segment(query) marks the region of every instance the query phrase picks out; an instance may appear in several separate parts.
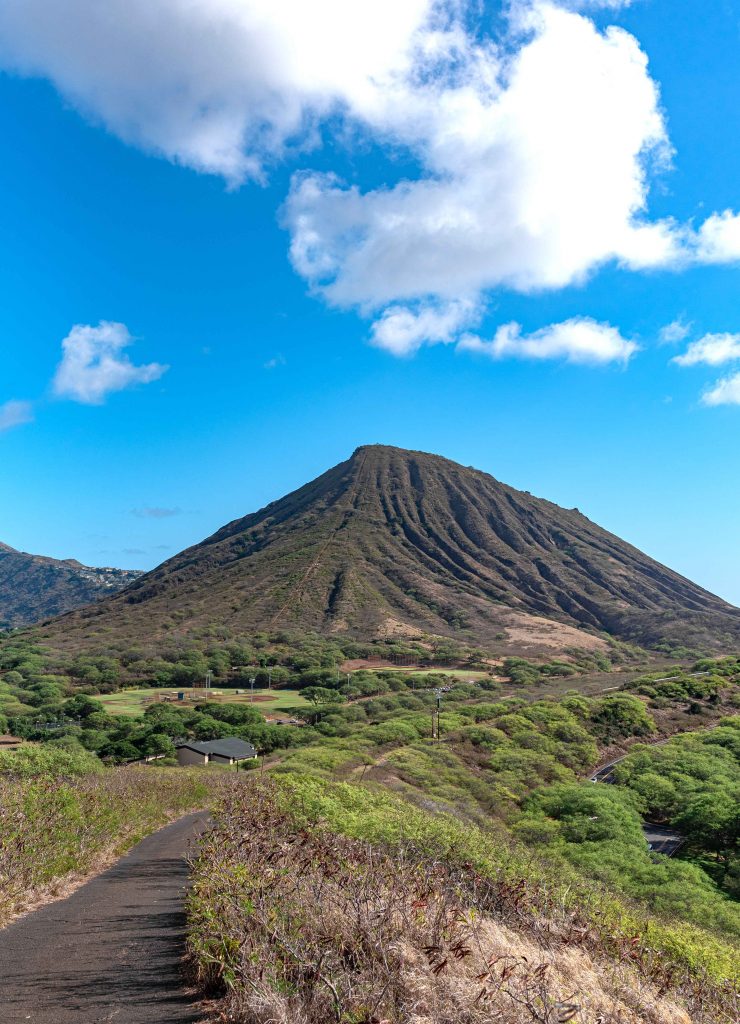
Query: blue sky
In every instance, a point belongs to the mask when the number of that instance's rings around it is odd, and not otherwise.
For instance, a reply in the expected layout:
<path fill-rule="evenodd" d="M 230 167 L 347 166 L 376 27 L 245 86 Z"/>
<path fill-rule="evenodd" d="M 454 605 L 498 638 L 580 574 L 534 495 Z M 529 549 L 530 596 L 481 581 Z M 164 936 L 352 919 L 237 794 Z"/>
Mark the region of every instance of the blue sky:
<path fill-rule="evenodd" d="M 723 0 L 686 1 L 637 0 L 631 5 L 518 3 L 514 11 L 470 6 L 462 23 L 430 0 L 357 2 L 355 26 L 333 0 L 316 2 L 314 26 L 282 21 L 263 0 L 212 0 L 199 6 L 207 24 L 189 24 L 176 0 L 110 0 L 108 24 L 95 22 L 92 0 L 69 0 L 69 33 L 55 32 L 50 0 L 0 0 L 0 101 L 2 220 L 0 224 L 0 336 L 4 358 L 0 390 L 0 539 L 18 548 L 86 562 L 146 568 L 313 477 L 367 443 L 379 442 L 441 453 L 585 514 L 720 595 L 740 604 L 738 437 L 740 433 L 740 241 L 739 8 Z M 294 58 L 295 33 L 317 59 Z M 152 32 L 152 10 L 171 31 Z M 267 72 L 258 57 L 274 54 Z"/>

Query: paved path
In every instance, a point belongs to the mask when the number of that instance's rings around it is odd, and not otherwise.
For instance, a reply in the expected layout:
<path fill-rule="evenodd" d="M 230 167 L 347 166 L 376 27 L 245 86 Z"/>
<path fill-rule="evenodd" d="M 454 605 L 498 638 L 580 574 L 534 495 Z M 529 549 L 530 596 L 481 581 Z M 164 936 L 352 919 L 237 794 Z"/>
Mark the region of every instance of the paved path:
<path fill-rule="evenodd" d="M 35 1024 L 193 1024 L 200 1019 L 183 987 L 179 969 L 184 950 L 185 922 L 183 899 L 188 875 L 185 857 L 192 839 L 205 825 L 206 814 L 190 814 L 148 837 L 103 874 L 90 881 L 66 899 L 44 907 L 0 930 L 0 1023 L 31 1022 Z"/>

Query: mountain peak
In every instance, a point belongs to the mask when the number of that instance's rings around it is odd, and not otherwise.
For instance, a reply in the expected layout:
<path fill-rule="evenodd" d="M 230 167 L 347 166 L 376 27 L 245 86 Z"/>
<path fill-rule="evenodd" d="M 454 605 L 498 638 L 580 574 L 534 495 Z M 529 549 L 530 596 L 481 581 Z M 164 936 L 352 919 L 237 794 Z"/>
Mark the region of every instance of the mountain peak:
<path fill-rule="evenodd" d="M 362 445 L 345 461 L 257 512 L 233 522 L 134 582 L 124 593 L 64 621 L 63 631 L 86 630 L 94 615 L 94 630 L 143 637 L 176 628 L 184 631 L 220 622 L 242 632 L 280 628 L 344 633 L 369 638 L 401 632 L 441 634 L 482 645 L 536 635 L 549 647 L 578 647 L 606 634 L 649 645 L 671 637 L 699 647 L 717 636 L 739 640 L 740 612 L 573 511 L 506 486 L 488 475 L 435 455 L 382 445 Z"/>

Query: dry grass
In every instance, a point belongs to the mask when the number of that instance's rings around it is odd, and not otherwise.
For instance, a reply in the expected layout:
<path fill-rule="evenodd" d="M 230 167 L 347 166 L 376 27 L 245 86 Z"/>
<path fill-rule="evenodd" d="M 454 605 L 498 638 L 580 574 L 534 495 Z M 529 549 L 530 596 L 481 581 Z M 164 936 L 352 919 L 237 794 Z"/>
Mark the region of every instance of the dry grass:
<path fill-rule="evenodd" d="M 642 1024 L 680 1024 L 734 1020 L 729 1001 L 724 1010 L 710 1010 L 701 987 L 677 982 L 663 964 L 650 965 L 627 943 L 617 956 L 607 956 L 585 924 L 568 911 L 541 917 L 525 887 L 494 884 L 473 873 L 419 857 L 409 848 L 390 852 L 316 828 L 299 828 L 279 808 L 269 781 L 230 796 L 194 867 L 194 884 L 190 898 L 190 970 L 199 987 L 215 996 L 212 1019 L 242 1024 L 480 1024 L 495 1021 L 504 1024 Z"/>
<path fill-rule="evenodd" d="M 215 783 L 196 772 L 131 767 L 78 778 L 65 779 L 46 777 L 27 779 L 0 778 L 0 928 L 19 915 L 52 900 L 62 898 L 108 865 L 140 838 L 190 810 L 207 805 L 212 798 L 211 788 Z"/>

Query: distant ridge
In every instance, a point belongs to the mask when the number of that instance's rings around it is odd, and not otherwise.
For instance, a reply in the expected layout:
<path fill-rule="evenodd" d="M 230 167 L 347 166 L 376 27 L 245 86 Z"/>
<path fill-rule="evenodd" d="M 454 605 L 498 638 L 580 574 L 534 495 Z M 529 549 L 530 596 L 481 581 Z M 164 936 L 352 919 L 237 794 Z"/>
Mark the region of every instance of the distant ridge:
<path fill-rule="evenodd" d="M 0 628 L 19 627 L 29 625 L 86 605 L 118 591 L 143 574 L 139 571 L 110 568 L 95 568 L 85 566 L 73 559 L 63 560 L 21 552 L 0 542 Z"/>
<path fill-rule="evenodd" d="M 571 647 L 602 633 L 652 647 L 664 641 L 712 649 L 740 642 L 740 611 L 589 521 L 585 516 L 502 484 L 489 475 L 430 454 L 376 445 L 358 448 L 350 458 L 299 489 L 255 513 L 235 521 L 132 583 L 124 592 L 50 625 L 49 635 L 61 640 L 65 635 L 151 638 L 216 623 L 247 631 L 283 628 L 347 634 L 365 638 L 412 632 L 443 634 L 481 645 L 524 633 L 551 633 L 550 646 Z"/>

